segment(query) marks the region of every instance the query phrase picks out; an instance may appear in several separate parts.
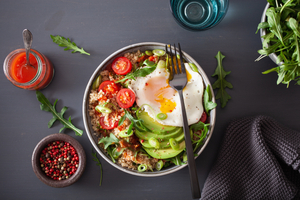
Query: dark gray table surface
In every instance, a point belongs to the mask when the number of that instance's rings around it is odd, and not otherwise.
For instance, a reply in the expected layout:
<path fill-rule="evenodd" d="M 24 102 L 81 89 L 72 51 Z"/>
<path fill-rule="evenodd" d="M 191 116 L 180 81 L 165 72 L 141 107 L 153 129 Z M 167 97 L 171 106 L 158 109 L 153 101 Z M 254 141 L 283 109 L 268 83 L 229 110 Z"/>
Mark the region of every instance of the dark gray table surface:
<path fill-rule="evenodd" d="M 260 21 L 261 15 L 266 4 L 266 0 L 231 0 L 227 14 L 223 21 L 214 28 L 201 32 L 191 32 L 182 28 L 175 22 L 169 9 L 169 1 L 153 0 L 84 0 L 54 0 L 50 1 L 30 0 L 25 1 L 9 0 L 0 0 L 0 58 L 3 62 L 8 53 L 17 48 L 23 48 L 22 31 L 25 27 L 33 33 L 33 48 L 39 50 L 51 60 L 55 67 L 55 76 L 51 84 L 41 92 L 53 103 L 58 98 L 57 111 L 64 106 L 69 106 L 66 117 L 72 116 L 72 121 L 77 127 L 84 129 L 82 114 L 82 98 L 87 83 L 94 70 L 109 55 L 120 48 L 134 43 L 151 41 L 156 42 L 169 43 L 180 42 L 183 50 L 192 56 L 202 67 L 213 83 L 216 79 L 212 75 L 217 65 L 215 56 L 219 50 L 226 56 L 223 62 L 225 70 L 233 72 L 226 79 L 233 84 L 234 88 L 228 91 L 232 98 L 224 109 L 218 106 L 216 125 L 211 139 L 207 147 L 196 161 L 201 189 L 218 152 L 222 137 L 229 122 L 235 118 L 257 115 L 261 114 L 270 116 L 293 129 L 300 130 L 299 115 L 299 86 L 292 85 L 287 89 L 285 85 L 276 85 L 277 74 L 263 75 L 261 72 L 276 65 L 268 58 L 254 62 L 259 55 L 256 51 L 261 48 L 260 34 L 255 34 L 257 25 Z M 87 156 L 86 170 L 80 180 L 71 186 L 59 189 L 50 187 L 41 182 L 34 174 L 31 164 L 31 155 L 36 144 L 45 136 L 58 132 L 62 125 L 57 122 L 52 128 L 48 129 L 47 124 L 52 117 L 50 113 L 41 111 L 34 92 L 20 89 L 12 85 L 2 72 L 0 76 L 0 125 L 1 129 L 0 150 L 0 199 L 168 199 L 192 199 L 188 171 L 187 167 L 173 174 L 154 178 L 146 178 L 129 175 L 116 169 L 101 158 L 103 169 L 103 185 L 98 187 L 100 174 L 99 168 L 92 159 L 91 152 L 92 146 L 86 134 L 81 137 L 76 137 L 73 131 L 64 132 L 74 137 L 83 145 Z M 68 37 L 91 54 L 90 56 L 75 54 L 65 51 L 52 42 L 50 34 Z"/>

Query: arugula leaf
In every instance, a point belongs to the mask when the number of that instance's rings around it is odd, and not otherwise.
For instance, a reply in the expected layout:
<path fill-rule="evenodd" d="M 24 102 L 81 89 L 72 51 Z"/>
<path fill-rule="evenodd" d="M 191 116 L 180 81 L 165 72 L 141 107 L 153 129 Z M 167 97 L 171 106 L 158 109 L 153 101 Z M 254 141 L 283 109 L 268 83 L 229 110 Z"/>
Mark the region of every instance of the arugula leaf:
<path fill-rule="evenodd" d="M 117 161 L 114 159 L 112 151 L 113 151 L 111 147 L 112 146 L 108 146 L 106 150 L 107 150 L 107 152 L 111 158 L 114 163 Z"/>
<path fill-rule="evenodd" d="M 265 22 L 262 22 L 258 25 L 256 33 L 261 29 L 268 28 L 269 28 L 269 23 Z"/>
<path fill-rule="evenodd" d="M 53 42 L 57 44 L 62 47 L 67 47 L 63 50 L 67 51 L 71 49 L 73 50 L 72 53 L 79 52 L 82 54 L 90 55 L 90 54 L 86 52 L 83 48 L 80 49 L 77 45 L 68 38 L 67 39 L 62 36 L 57 35 L 57 36 L 50 35 L 51 39 L 52 37 Z"/>
<path fill-rule="evenodd" d="M 211 101 L 212 97 L 210 87 L 210 86 L 209 84 L 206 88 L 205 92 L 204 93 L 204 107 L 205 111 L 208 115 L 209 117 L 209 111 L 213 109 L 217 106 L 217 104 Z"/>
<path fill-rule="evenodd" d="M 274 7 L 272 7 L 267 10 L 266 15 L 268 18 L 269 30 L 277 36 L 277 37 L 281 42 L 284 45 L 282 37 L 282 32 L 283 32 L 281 27 L 280 20 L 280 14 L 276 12 Z"/>
<path fill-rule="evenodd" d="M 263 74 L 267 74 L 271 72 L 276 72 L 278 75 L 277 84 L 286 84 L 288 88 L 291 81 L 296 81 L 296 84 L 299 85 L 300 75 L 300 47 L 299 43 L 300 31 L 299 21 L 300 21 L 299 5 L 299 1 L 287 0 L 268 0 L 270 6 L 266 12 L 267 20 L 264 24 L 259 24 L 257 29 L 266 29 L 267 33 L 266 35 L 262 36 L 263 40 L 262 49 L 258 50 L 258 53 L 261 54 L 256 60 L 257 61 L 273 53 L 275 53 L 278 57 L 276 62 L 279 66 L 262 72 Z"/>
<path fill-rule="evenodd" d="M 231 88 L 233 88 L 232 84 L 225 80 L 226 75 L 230 74 L 232 72 L 230 71 L 226 72 L 223 67 L 222 64 L 222 60 L 226 57 L 219 51 L 216 56 L 215 56 L 218 62 L 218 65 L 216 69 L 214 74 L 211 76 L 218 76 L 218 78 L 216 82 L 212 85 L 213 89 L 219 89 L 216 95 L 216 99 L 220 99 L 221 105 L 221 106 L 223 109 L 226 105 L 229 99 L 231 99 L 231 96 L 225 91 L 226 87 Z"/>
<path fill-rule="evenodd" d="M 135 78 L 140 77 L 144 77 L 150 74 L 156 69 L 156 65 L 155 65 L 151 67 L 148 67 L 140 68 L 136 70 L 133 72 L 127 74 L 123 79 L 116 81 L 116 83 L 121 82 L 123 82 L 127 80 L 127 79 L 131 79 L 135 80 Z"/>
<path fill-rule="evenodd" d="M 62 127 L 59 131 L 60 134 L 65 128 L 71 129 L 75 132 L 76 136 L 82 136 L 83 132 L 83 131 L 77 128 L 72 124 L 71 119 L 71 115 L 67 121 L 63 116 L 68 107 L 63 107 L 60 113 L 57 112 L 55 107 L 58 100 L 56 98 L 56 100 L 53 105 L 50 102 L 41 92 L 37 90 L 36 92 L 36 96 L 39 102 L 41 103 L 40 108 L 41 110 L 45 111 L 50 112 L 53 114 L 53 118 L 48 122 L 48 128 L 51 128 L 55 121 L 58 120 L 64 125 L 63 128 Z"/>
<path fill-rule="evenodd" d="M 110 136 L 105 137 L 101 138 L 99 142 L 98 143 L 98 144 L 103 143 L 104 145 L 104 149 L 107 149 L 107 147 L 113 144 L 119 143 L 119 139 L 112 133 L 110 133 Z"/>
<path fill-rule="evenodd" d="M 186 163 L 181 161 L 180 157 L 181 157 L 183 153 L 180 153 L 180 154 L 176 156 L 171 158 L 166 159 L 164 160 L 169 161 L 173 163 L 178 166 L 181 165 L 187 164 Z"/>
<path fill-rule="evenodd" d="M 190 126 L 190 133 L 191 131 L 194 135 L 194 132 L 196 132 L 200 130 L 202 130 L 200 137 L 197 135 L 195 135 L 199 138 L 198 140 L 194 140 L 192 136 L 191 139 L 193 144 L 196 144 L 194 148 L 194 152 L 204 143 L 204 139 L 205 139 L 208 132 L 208 128 L 210 124 L 204 124 L 203 122 L 199 121 L 199 122 Z"/>
<path fill-rule="evenodd" d="M 92 148 L 92 154 L 93 158 L 94 156 L 93 161 L 97 162 L 97 166 L 101 167 L 100 168 L 100 181 L 99 186 L 101 186 L 102 182 L 103 173 L 102 166 L 102 165 L 100 161 L 97 156 L 97 154 L 95 151 L 94 153 Z"/>
<path fill-rule="evenodd" d="M 125 119 L 128 118 L 131 122 L 131 124 L 128 130 L 129 133 L 134 126 L 137 130 L 142 131 L 151 131 L 148 129 L 142 124 L 143 120 L 141 119 L 135 119 L 127 110 L 123 110 L 125 111 L 125 113 L 121 118 L 118 123 L 118 126 L 122 125 Z"/>

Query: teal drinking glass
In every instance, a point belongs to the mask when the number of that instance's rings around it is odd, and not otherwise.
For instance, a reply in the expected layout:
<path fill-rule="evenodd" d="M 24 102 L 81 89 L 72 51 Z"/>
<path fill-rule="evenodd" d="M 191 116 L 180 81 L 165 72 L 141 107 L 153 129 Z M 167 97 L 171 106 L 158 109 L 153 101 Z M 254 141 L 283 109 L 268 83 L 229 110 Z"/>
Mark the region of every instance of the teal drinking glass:
<path fill-rule="evenodd" d="M 228 7 L 229 0 L 170 0 L 170 8 L 174 17 L 179 24 L 183 27 L 189 30 L 196 31 L 205 30 L 210 28 L 218 24 L 224 17 L 227 11 Z"/>

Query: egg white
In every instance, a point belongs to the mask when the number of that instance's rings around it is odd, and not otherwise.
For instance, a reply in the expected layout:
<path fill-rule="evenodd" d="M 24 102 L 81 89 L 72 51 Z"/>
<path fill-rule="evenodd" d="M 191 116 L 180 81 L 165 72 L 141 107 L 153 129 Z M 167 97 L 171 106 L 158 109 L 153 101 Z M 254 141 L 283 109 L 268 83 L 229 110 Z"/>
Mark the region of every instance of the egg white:
<path fill-rule="evenodd" d="M 154 119 L 160 123 L 165 125 L 176 126 L 183 126 L 180 102 L 178 92 L 171 87 L 168 82 L 169 75 L 170 75 L 166 68 L 156 68 L 153 72 L 145 77 L 139 77 L 135 79 L 137 80 L 132 80 L 129 86 L 136 94 L 136 102 L 139 107 L 145 104 L 150 106 L 144 106 L 145 111 Z M 187 72 L 188 82 L 186 86 L 183 91 L 183 95 L 185 104 L 186 111 L 188 119 L 188 124 L 190 125 L 198 122 L 203 112 L 203 106 L 202 99 L 204 87 L 203 84 L 203 80 L 200 74 L 192 70 L 188 63 L 185 63 L 185 67 Z M 156 116 L 159 113 L 164 113 L 168 116 L 166 119 L 162 120 L 157 119 Z"/>

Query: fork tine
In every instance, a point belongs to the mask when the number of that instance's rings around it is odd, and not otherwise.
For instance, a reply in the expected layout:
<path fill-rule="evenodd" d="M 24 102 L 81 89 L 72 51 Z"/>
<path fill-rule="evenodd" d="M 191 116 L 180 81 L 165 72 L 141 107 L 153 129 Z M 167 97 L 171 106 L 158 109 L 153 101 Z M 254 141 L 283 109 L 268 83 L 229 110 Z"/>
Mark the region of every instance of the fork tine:
<path fill-rule="evenodd" d="M 171 44 L 169 47 L 170 58 L 171 60 L 171 66 L 170 69 L 171 67 L 172 78 L 176 72 L 175 71 L 174 66 L 173 55 L 171 47 Z"/>
<path fill-rule="evenodd" d="M 184 73 L 185 75 L 186 72 L 183 60 L 183 55 L 181 50 L 180 43 L 178 43 L 179 52 L 180 58 L 181 69 L 181 73 Z"/>
<path fill-rule="evenodd" d="M 177 57 L 177 53 L 175 44 L 174 43 L 175 57 L 175 64 L 174 69 L 175 67 L 176 74 L 180 74 L 180 70 L 178 61 Z"/>

